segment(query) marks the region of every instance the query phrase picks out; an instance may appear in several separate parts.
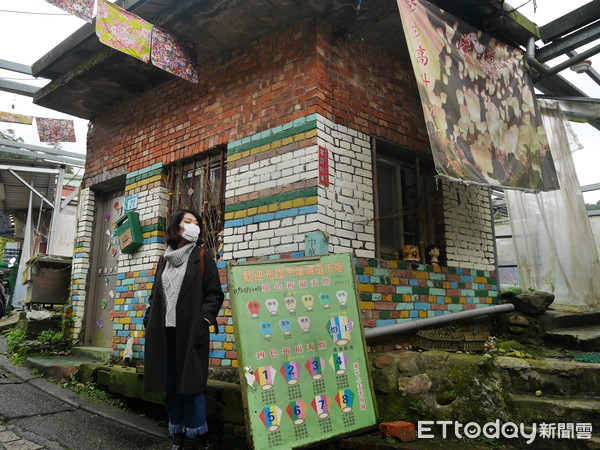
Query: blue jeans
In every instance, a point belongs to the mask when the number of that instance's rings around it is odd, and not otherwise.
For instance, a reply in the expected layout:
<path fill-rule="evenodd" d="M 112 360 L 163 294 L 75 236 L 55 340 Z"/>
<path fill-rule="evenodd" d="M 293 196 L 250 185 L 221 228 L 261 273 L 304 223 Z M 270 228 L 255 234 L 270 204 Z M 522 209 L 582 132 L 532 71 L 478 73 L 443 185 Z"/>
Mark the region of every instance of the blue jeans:
<path fill-rule="evenodd" d="M 175 393 L 176 375 L 175 327 L 166 327 L 167 342 L 166 387 L 165 403 L 169 419 L 169 424 L 168 429 L 171 434 L 185 433 L 187 438 L 193 439 L 199 435 L 207 433 L 205 397 L 204 393 L 185 395 Z"/>

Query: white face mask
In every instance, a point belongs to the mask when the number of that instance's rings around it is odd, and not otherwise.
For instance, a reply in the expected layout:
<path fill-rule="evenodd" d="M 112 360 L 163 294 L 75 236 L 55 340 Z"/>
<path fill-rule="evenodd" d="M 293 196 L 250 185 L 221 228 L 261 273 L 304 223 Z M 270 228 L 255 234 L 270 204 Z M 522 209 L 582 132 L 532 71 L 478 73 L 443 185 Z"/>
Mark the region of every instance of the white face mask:
<path fill-rule="evenodd" d="M 186 223 L 182 226 L 184 226 L 184 230 L 182 234 L 183 238 L 190 242 L 196 242 L 200 233 L 200 229 L 198 225 L 191 223 Z"/>

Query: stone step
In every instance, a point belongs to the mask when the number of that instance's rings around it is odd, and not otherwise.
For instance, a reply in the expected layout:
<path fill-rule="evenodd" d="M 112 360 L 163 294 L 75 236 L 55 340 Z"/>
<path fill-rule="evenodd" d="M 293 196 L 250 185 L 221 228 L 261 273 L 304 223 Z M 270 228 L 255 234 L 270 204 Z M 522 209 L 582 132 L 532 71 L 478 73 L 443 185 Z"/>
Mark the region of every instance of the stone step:
<path fill-rule="evenodd" d="M 589 363 L 550 358 L 537 360 L 506 357 L 494 357 L 494 366 L 508 376 L 510 380 L 509 390 L 514 393 L 521 394 L 533 394 L 539 390 L 545 395 L 584 397 L 600 397 L 600 363 Z"/>
<path fill-rule="evenodd" d="M 24 365 L 32 370 L 34 370 L 46 377 L 55 381 L 70 380 L 71 376 L 78 370 L 81 365 L 90 361 L 87 359 L 83 359 L 70 355 L 68 356 L 36 356 L 27 358 Z"/>
<path fill-rule="evenodd" d="M 548 318 L 548 325 L 550 328 L 559 329 L 573 327 L 578 327 L 590 325 L 595 325 L 600 327 L 600 311 L 573 313 L 552 310 L 548 310 L 545 314 L 546 318 Z"/>
<path fill-rule="evenodd" d="M 76 346 L 71 348 L 71 352 L 74 357 L 102 363 L 106 363 L 110 362 L 113 355 L 113 351 L 112 348 L 89 346 Z"/>
<path fill-rule="evenodd" d="M 512 405 L 513 421 L 519 421 L 527 426 L 534 424 L 539 424 L 543 423 L 552 424 L 574 424 L 591 424 L 593 436 L 598 437 L 598 431 L 600 428 L 600 399 L 591 399 L 560 397 L 539 397 L 527 395 L 520 395 L 512 394 L 509 398 Z"/>
<path fill-rule="evenodd" d="M 596 351 L 600 350 L 600 326 L 596 325 L 584 325 L 586 326 L 563 328 L 559 328 L 548 331 L 543 335 L 543 339 L 546 344 L 563 347 L 563 348 L 590 351 Z"/>

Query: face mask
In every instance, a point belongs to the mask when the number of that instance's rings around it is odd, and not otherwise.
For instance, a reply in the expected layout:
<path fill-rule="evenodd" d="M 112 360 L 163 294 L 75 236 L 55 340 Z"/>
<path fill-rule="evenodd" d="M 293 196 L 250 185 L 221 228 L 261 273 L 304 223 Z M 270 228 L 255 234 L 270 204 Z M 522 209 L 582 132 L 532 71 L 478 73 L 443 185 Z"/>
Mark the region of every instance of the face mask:
<path fill-rule="evenodd" d="M 200 229 L 197 225 L 190 223 L 185 223 L 184 226 L 184 230 L 182 234 L 183 238 L 190 242 L 196 242 L 200 233 Z"/>

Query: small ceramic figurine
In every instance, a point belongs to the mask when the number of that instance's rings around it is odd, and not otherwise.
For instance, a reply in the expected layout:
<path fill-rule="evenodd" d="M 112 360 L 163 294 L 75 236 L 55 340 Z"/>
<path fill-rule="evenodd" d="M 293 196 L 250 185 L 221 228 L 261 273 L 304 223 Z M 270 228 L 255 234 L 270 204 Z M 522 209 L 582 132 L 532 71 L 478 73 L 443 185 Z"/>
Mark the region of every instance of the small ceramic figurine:
<path fill-rule="evenodd" d="M 218 233 L 217 238 L 217 249 L 216 254 L 215 256 L 217 261 L 218 261 L 222 260 L 224 252 L 224 234 L 223 230 Z"/>
<path fill-rule="evenodd" d="M 486 353 L 490 353 L 495 351 L 497 347 L 496 338 L 497 337 L 492 336 L 488 336 L 486 341 L 484 344 L 484 352 Z"/>
<path fill-rule="evenodd" d="M 439 262 L 440 250 L 438 246 L 434 244 L 430 245 L 426 248 L 426 253 L 428 257 L 428 261 L 430 265 L 439 267 Z"/>
<path fill-rule="evenodd" d="M 403 259 L 404 261 L 411 262 L 419 262 L 420 260 L 418 247 L 415 245 L 405 245 L 402 247 Z"/>

